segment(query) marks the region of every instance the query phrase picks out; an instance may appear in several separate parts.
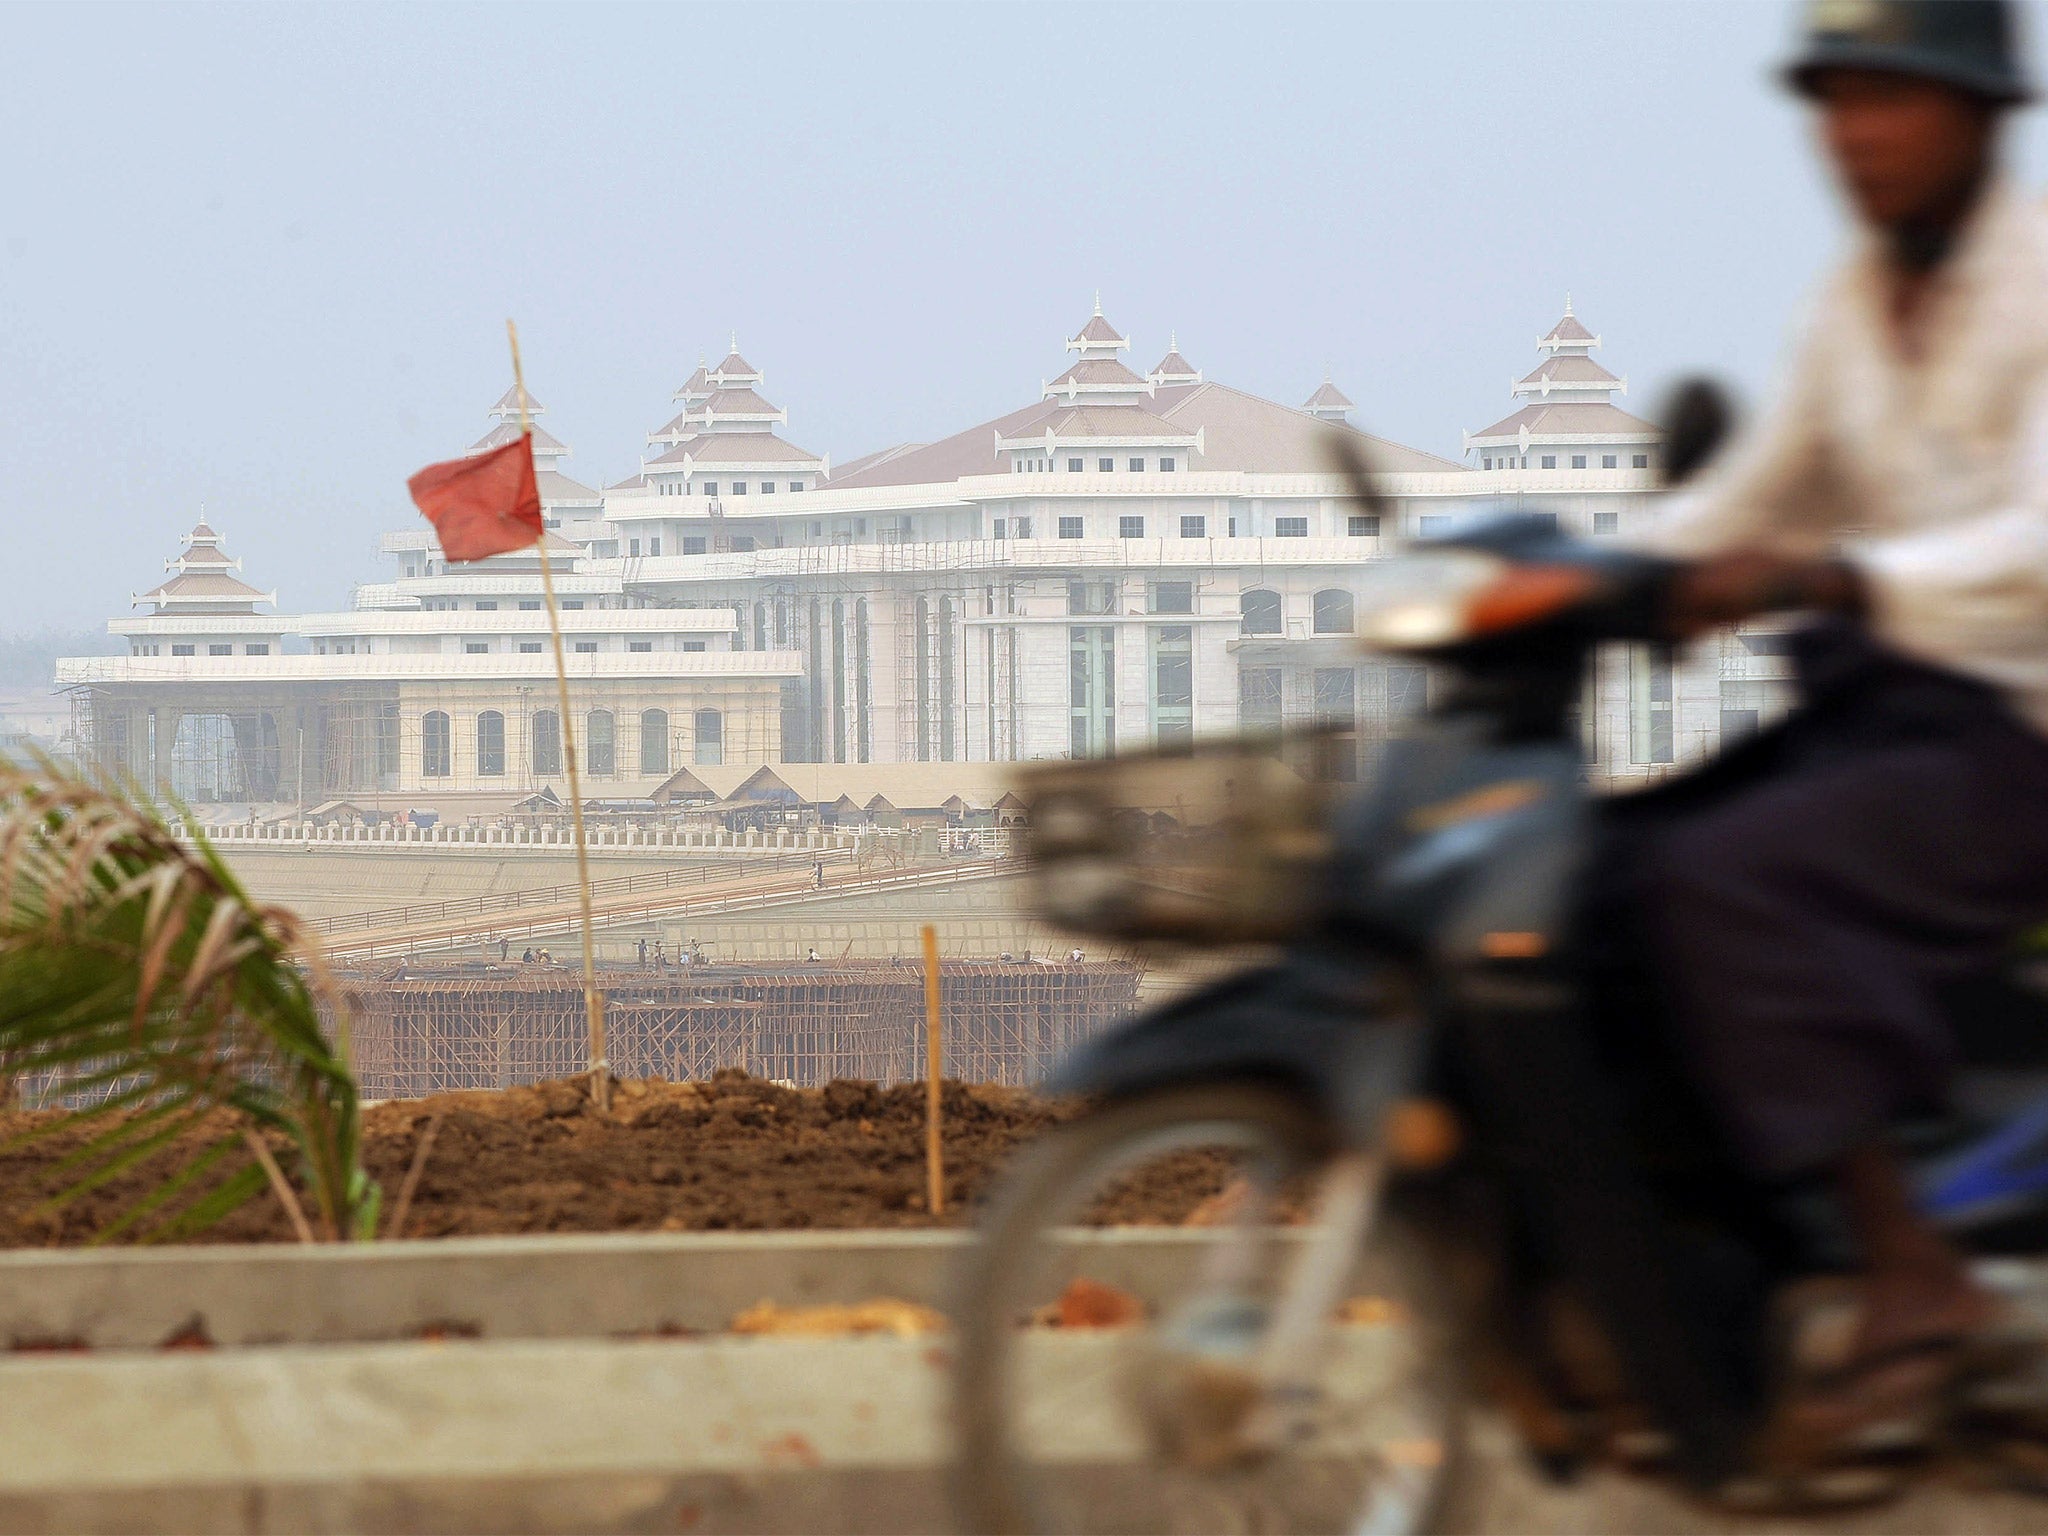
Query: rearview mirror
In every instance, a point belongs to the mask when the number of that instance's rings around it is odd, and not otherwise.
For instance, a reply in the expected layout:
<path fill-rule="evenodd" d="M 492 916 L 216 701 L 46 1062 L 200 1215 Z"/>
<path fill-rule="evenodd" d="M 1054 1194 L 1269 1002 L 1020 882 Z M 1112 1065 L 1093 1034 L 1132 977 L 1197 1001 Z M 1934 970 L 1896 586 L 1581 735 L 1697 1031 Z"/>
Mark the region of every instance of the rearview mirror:
<path fill-rule="evenodd" d="M 1677 486 L 1691 479 L 1720 450 L 1734 423 L 1734 408 L 1727 390 L 1712 378 L 1694 377 L 1681 381 L 1672 392 L 1662 413 L 1666 430 L 1663 458 L 1663 482 L 1668 486 Z"/>

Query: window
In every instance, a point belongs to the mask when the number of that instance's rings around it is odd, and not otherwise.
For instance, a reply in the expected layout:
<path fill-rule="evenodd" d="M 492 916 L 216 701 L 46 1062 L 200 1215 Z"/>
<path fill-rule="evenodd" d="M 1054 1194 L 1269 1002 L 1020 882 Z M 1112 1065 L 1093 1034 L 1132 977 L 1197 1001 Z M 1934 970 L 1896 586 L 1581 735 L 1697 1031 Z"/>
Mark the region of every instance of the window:
<path fill-rule="evenodd" d="M 1114 628 L 1107 626 L 1075 626 L 1070 629 L 1069 659 L 1070 677 L 1070 755 L 1079 758 L 1113 755 L 1115 748 L 1115 673 Z"/>
<path fill-rule="evenodd" d="M 1163 750 L 1186 750 L 1192 743 L 1192 628 L 1188 626 L 1162 626 L 1153 633 L 1152 706 L 1155 738 Z"/>
<path fill-rule="evenodd" d="M 1007 520 L 1003 518 L 994 518 L 991 525 L 991 532 L 993 540 L 1002 541 L 1007 538 Z"/>
<path fill-rule="evenodd" d="M 681 651 L 686 652 L 705 652 L 707 648 L 707 642 L 701 639 L 693 640 L 685 639 L 681 645 Z"/>
<path fill-rule="evenodd" d="M 1013 522 L 1013 535 L 1015 539 L 1024 540 L 1032 539 L 1032 520 L 1028 517 L 1016 517 Z"/>
<path fill-rule="evenodd" d="M 1202 515 L 1182 515 L 1179 520 L 1180 538 L 1198 539 L 1206 536 L 1206 518 Z"/>
<path fill-rule="evenodd" d="M 474 604 L 474 611 L 483 612 L 489 612 L 498 610 L 498 603 L 494 600 L 477 600 Z"/>
<path fill-rule="evenodd" d="M 659 557 L 662 552 L 660 537 L 654 537 L 649 540 L 648 551 L 650 556 Z"/>
<path fill-rule="evenodd" d="M 747 493 L 748 487 L 746 481 L 734 481 L 731 493 L 735 496 L 742 496 Z"/>
<path fill-rule="evenodd" d="M 563 599 L 559 606 L 565 611 L 581 611 L 585 606 L 583 599 Z"/>
<path fill-rule="evenodd" d="M 1617 455 L 1609 454 L 1602 457 L 1602 469 L 1616 469 L 1618 462 Z"/>
<path fill-rule="evenodd" d="M 1098 471 L 1102 473 L 1114 473 L 1114 458 L 1106 457 L 1098 457 Z"/>
<path fill-rule="evenodd" d="M 1150 592 L 1150 611 L 1156 614 L 1190 614 L 1194 612 L 1193 585 L 1191 581 L 1162 581 L 1153 583 Z"/>
<path fill-rule="evenodd" d="M 1571 467 L 1576 470 L 1582 470 L 1588 467 L 1587 456 L 1583 454 L 1571 455 Z"/>
<path fill-rule="evenodd" d="M 1144 472 L 1145 460 L 1141 457 L 1132 457 L 1129 461 L 1129 470 L 1133 473 L 1140 473 Z"/>
<path fill-rule="evenodd" d="M 1647 454 L 1637 454 L 1632 456 L 1632 467 L 1636 469 L 1647 469 L 1649 460 Z"/>
<path fill-rule="evenodd" d="M 592 710 L 586 718 L 586 754 L 588 771 L 597 775 L 610 775 L 616 773 L 616 732 L 614 715 L 609 710 Z"/>
<path fill-rule="evenodd" d="M 1448 514 L 1423 514 L 1418 519 L 1418 531 L 1421 536 L 1428 537 L 1445 532 L 1451 520 Z"/>
<path fill-rule="evenodd" d="M 1347 517 L 1347 536 L 1352 537 L 1378 537 L 1380 533 L 1380 517 L 1376 514 L 1352 514 Z"/>
<path fill-rule="evenodd" d="M 477 655 L 489 653 L 489 641 L 466 641 L 464 645 L 465 654 Z"/>
<path fill-rule="evenodd" d="M 1068 472 L 1073 473 L 1081 473 L 1084 466 L 1084 460 L 1079 457 L 1070 457 L 1067 462 Z"/>
<path fill-rule="evenodd" d="M 693 761 L 699 765 L 721 766 L 723 759 L 722 734 L 722 714 L 713 708 L 695 711 L 693 718 Z"/>
<path fill-rule="evenodd" d="M 1119 516 L 1119 538 L 1124 539 L 1142 539 L 1145 533 L 1145 521 L 1143 516 Z"/>
<path fill-rule="evenodd" d="M 1354 627 L 1354 608 L 1352 594 L 1341 589 L 1322 589 L 1314 594 L 1312 602 L 1312 627 L 1315 634 L 1350 634 Z"/>
<path fill-rule="evenodd" d="M 1240 670 L 1240 726 L 1247 733 L 1277 733 L 1282 723 L 1282 703 L 1281 668 L 1258 667 Z"/>
<path fill-rule="evenodd" d="M 1673 709 L 1673 670 L 1669 655 L 1658 647 L 1638 646 L 1630 650 L 1629 727 L 1630 761 L 1646 765 L 1671 764 L 1675 759 L 1675 739 Z"/>
<path fill-rule="evenodd" d="M 643 774 L 666 774 L 669 770 L 668 714 L 659 708 L 642 711 L 640 718 L 640 769 Z"/>
<path fill-rule="evenodd" d="M 774 482 L 770 481 L 765 481 L 760 484 L 760 493 L 766 495 L 774 494 L 776 488 Z"/>
<path fill-rule="evenodd" d="M 597 652 L 599 648 L 598 642 L 594 641 L 577 641 L 573 643 L 575 652 L 579 654 L 592 654 Z"/>
<path fill-rule="evenodd" d="M 804 489 L 802 481 L 793 481 L 788 483 L 788 490 L 791 492 L 800 492 Z"/>
<path fill-rule="evenodd" d="M 1597 535 L 1606 535 L 1618 533 L 1619 515 L 1614 512 L 1596 512 L 1593 516 L 1592 532 Z"/>
<path fill-rule="evenodd" d="M 1282 538 L 1306 538 L 1308 531 L 1308 521 L 1306 517 L 1293 517 L 1283 516 L 1274 519 L 1274 536 Z"/>
<path fill-rule="evenodd" d="M 1482 467 L 1486 470 L 1491 470 L 1495 466 L 1492 457 L 1484 457 L 1482 461 Z"/>
<path fill-rule="evenodd" d="M 684 555 L 703 555 L 706 551 L 706 539 L 702 537 L 693 537 L 685 536 L 682 542 Z"/>
<path fill-rule="evenodd" d="M 1158 467 L 1160 473 L 1170 473 L 1175 471 L 1176 465 L 1174 458 L 1162 456 L 1159 461 Z"/>
<path fill-rule="evenodd" d="M 1543 455 L 1540 462 L 1543 469 L 1555 469 L 1557 466 L 1557 459 L 1555 455 Z"/>
<path fill-rule="evenodd" d="M 717 482 L 706 482 L 703 487 L 703 493 L 709 497 L 715 497 L 719 494 Z"/>
<path fill-rule="evenodd" d="M 208 655 L 213 656 L 230 656 L 233 652 L 232 643 L 210 643 L 208 647 Z"/>
<path fill-rule="evenodd" d="M 499 777 L 505 774 L 505 735 L 503 714 L 497 711 L 485 711 L 476 716 L 476 773 L 484 777 Z"/>
<path fill-rule="evenodd" d="M 519 654 L 523 656 L 539 656 L 541 649 L 539 640 L 521 640 L 519 644 Z"/>
<path fill-rule="evenodd" d="M 1315 737 L 1311 756 L 1310 777 L 1317 782 L 1354 782 L 1358 774 L 1358 746 L 1355 668 L 1316 668 L 1313 676 Z"/>
<path fill-rule="evenodd" d="M 250 643 L 245 646 L 245 654 L 255 656 L 269 655 L 269 647 L 267 643 Z"/>
<path fill-rule="evenodd" d="M 653 649 L 652 640 L 636 640 L 628 642 L 627 650 L 631 653 L 651 653 Z"/>
<path fill-rule="evenodd" d="M 517 605 L 519 611 L 540 611 L 544 605 L 540 600 L 520 600 Z"/>
<path fill-rule="evenodd" d="M 1787 657 L 1793 654 L 1793 636 L 1785 632 L 1747 632 L 1738 634 L 1737 639 L 1746 653 L 1754 656 Z"/>
<path fill-rule="evenodd" d="M 1115 614 L 1118 610 L 1118 586 L 1114 579 L 1093 580 L 1070 580 L 1068 584 L 1069 614 L 1081 616 L 1103 616 Z"/>
<path fill-rule="evenodd" d="M 1080 540 L 1083 536 L 1083 519 L 1078 516 L 1060 516 L 1058 520 L 1058 538 Z"/>
<path fill-rule="evenodd" d="M 756 547 L 756 539 L 749 535 L 734 535 L 731 540 L 731 549 L 735 552 L 753 552 Z"/>
<path fill-rule="evenodd" d="M 431 711 L 423 715 L 421 737 L 421 773 L 423 778 L 435 778 L 448 777 L 452 772 L 451 724 L 449 715 L 443 711 Z"/>
<path fill-rule="evenodd" d="M 531 725 L 531 746 L 530 753 L 532 772 L 538 775 L 554 775 L 562 772 L 562 746 L 559 715 L 554 709 L 535 712 Z"/>
<path fill-rule="evenodd" d="M 642 546 L 640 538 L 629 539 L 629 548 L 628 552 L 630 556 L 639 556 L 642 552 Z"/>
<path fill-rule="evenodd" d="M 1254 589 L 1243 593 L 1240 600 L 1241 616 L 1241 633 L 1248 636 L 1277 635 L 1283 633 L 1281 597 L 1278 593 L 1270 590 Z"/>
<path fill-rule="evenodd" d="M 1784 695 L 1782 684 L 1764 680 L 1723 680 L 1720 684 L 1720 730 L 1723 743 L 1730 743 L 1754 732 L 1767 720 L 1782 712 Z"/>

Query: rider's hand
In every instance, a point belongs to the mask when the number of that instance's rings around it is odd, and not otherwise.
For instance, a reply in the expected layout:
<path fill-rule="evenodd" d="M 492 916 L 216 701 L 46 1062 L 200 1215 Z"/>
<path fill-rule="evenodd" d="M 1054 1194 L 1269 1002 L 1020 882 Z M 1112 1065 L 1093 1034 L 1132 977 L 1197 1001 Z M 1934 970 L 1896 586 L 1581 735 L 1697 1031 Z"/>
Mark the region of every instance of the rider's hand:
<path fill-rule="evenodd" d="M 1795 609 L 1823 609 L 1854 614 L 1865 608 L 1865 587 L 1861 574 L 1847 562 L 1790 557 L 1748 548 L 1695 561 L 1678 571 L 1669 592 L 1665 623 L 1675 638 L 1689 638 L 1714 628 L 1735 624 L 1763 613 Z"/>

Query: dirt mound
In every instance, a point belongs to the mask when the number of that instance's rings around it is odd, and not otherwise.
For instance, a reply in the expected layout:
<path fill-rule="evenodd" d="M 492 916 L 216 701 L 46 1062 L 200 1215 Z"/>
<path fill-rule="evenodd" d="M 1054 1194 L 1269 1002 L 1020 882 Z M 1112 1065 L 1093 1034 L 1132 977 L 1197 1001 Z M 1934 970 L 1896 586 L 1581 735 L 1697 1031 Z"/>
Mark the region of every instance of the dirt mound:
<path fill-rule="evenodd" d="M 994 1170 L 1025 1140 L 1070 1112 L 1015 1088 L 947 1082 L 943 1090 L 947 1210 L 936 1220 L 925 1210 L 924 1088 L 842 1082 L 802 1091 L 727 1070 L 704 1082 L 627 1081 L 616 1085 L 611 1113 L 598 1113 L 576 1079 L 492 1092 L 462 1092 L 372 1106 L 364 1113 L 364 1164 L 384 1188 L 387 1217 L 428 1124 L 442 1118 L 406 1224 L 406 1236 L 653 1230 L 742 1230 L 952 1225 L 963 1221 Z M 123 1176 L 54 1212 L 40 1204 L 66 1177 L 55 1165 L 84 1138 L 69 1124 L 28 1145 L 10 1145 L 20 1129 L 53 1113 L 0 1115 L 0 1248 L 87 1241 L 145 1186 L 142 1177 Z M 292 1231 L 276 1201 L 265 1194 L 210 1231 L 208 1241 L 289 1241 Z M 1187 1197 L 1176 1189 L 1167 1205 L 1191 1205 L 1214 1186 Z"/>

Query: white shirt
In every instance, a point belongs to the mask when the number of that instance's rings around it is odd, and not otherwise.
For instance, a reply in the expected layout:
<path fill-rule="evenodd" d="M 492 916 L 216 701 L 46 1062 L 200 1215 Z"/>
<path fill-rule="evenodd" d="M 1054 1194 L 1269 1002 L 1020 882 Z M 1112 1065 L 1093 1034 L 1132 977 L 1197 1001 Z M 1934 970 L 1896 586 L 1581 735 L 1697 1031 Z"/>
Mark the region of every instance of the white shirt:
<path fill-rule="evenodd" d="M 1985 195 L 1949 260 L 1934 274 L 1916 322 L 1922 350 L 1915 360 L 1902 354 L 1888 315 L 1880 254 L 1868 243 L 1829 283 L 1818 299 L 1780 408 L 1714 466 L 1695 491 L 1673 499 L 1652 534 L 1656 546 L 1672 554 L 1704 555 L 1749 545 L 1805 556 L 1837 549 L 1868 577 L 1877 632 L 1900 651 L 1997 685 L 2035 726 L 2048 732 L 2048 211 L 1999 185 Z"/>

